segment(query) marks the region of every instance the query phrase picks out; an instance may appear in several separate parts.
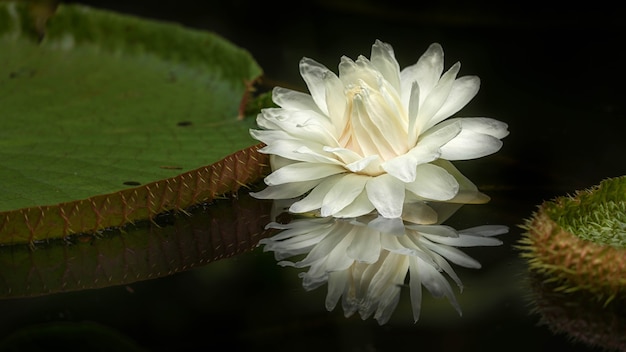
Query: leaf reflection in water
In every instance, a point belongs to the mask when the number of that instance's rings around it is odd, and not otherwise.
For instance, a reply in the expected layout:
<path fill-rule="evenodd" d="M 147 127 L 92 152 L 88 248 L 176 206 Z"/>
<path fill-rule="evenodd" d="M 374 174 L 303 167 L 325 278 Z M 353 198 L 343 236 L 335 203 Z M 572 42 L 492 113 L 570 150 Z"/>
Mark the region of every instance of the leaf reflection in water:
<path fill-rule="evenodd" d="M 56 240 L 37 244 L 34 249 L 24 245 L 0 246 L 0 298 L 19 298 L 120 285 L 167 276 L 254 249 L 263 236 L 267 236 L 264 227 L 270 220 L 271 201 L 260 201 L 249 196 L 247 191 L 242 190 L 234 196 L 193 207 L 185 213 L 169 213 L 160 215 L 151 222 L 141 222 L 118 229 L 106 230 L 97 237 L 90 235 L 73 236 L 64 241 Z"/>
<path fill-rule="evenodd" d="M 553 333 L 568 336 L 572 341 L 580 342 L 592 348 L 608 351 L 626 351 L 626 300 L 618 298 L 607 303 L 604 299 L 598 299 L 597 295 L 586 290 L 573 290 L 568 291 L 563 289 L 566 285 L 565 280 L 530 271 L 527 278 L 532 290 L 529 299 L 534 313 L 540 317 L 540 325 L 547 326 Z"/>
<path fill-rule="evenodd" d="M 260 241 L 266 251 L 273 251 L 278 265 L 309 269 L 299 274 L 306 290 L 313 290 L 327 283 L 326 307 L 329 311 L 334 309 L 341 297 L 343 312 L 347 318 L 357 312 L 364 320 L 372 316 L 382 325 L 389 320 L 399 301 L 401 289 L 408 279 L 414 321 L 419 320 L 422 297 L 422 284 L 434 297 L 446 297 L 461 315 L 461 310 L 451 286 L 444 274 L 450 277 L 462 291 L 462 283 L 449 262 L 468 268 L 481 268 L 480 263 L 463 252 L 457 247 L 498 246 L 503 242 L 494 237 L 508 232 L 508 227 L 499 225 L 479 226 L 458 231 L 447 225 L 421 225 L 399 220 L 395 221 L 371 215 L 356 218 L 341 219 L 330 217 L 297 218 L 285 224 L 272 222 L 267 227 L 283 231 Z M 285 260 L 292 257 L 300 258 L 293 261 Z"/>

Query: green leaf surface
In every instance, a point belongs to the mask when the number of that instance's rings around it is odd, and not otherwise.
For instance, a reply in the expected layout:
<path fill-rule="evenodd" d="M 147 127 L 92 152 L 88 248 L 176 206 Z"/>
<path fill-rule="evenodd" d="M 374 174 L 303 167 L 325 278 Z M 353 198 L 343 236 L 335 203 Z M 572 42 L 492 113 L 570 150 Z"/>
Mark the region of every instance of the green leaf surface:
<path fill-rule="evenodd" d="M 116 192 L 172 177 L 218 161 L 235 151 L 254 144 L 248 133 L 254 119 L 238 119 L 239 107 L 250 83 L 261 75 L 261 70 L 248 53 L 214 34 L 184 28 L 174 24 L 155 22 L 74 5 L 61 5 L 48 21 L 41 42 L 25 5 L 0 2 L 0 212 L 63 203 Z"/>

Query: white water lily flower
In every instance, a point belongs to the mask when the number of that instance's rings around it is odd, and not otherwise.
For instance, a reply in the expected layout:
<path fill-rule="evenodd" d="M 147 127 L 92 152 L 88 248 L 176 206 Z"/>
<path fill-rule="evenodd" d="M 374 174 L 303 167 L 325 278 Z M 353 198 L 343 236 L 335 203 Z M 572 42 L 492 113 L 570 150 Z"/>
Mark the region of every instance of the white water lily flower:
<path fill-rule="evenodd" d="M 273 251 L 280 265 L 310 269 L 300 274 L 305 289 L 311 290 L 327 283 L 326 309 L 333 310 L 341 297 L 344 312 L 347 317 L 358 312 L 363 320 L 373 315 L 380 325 L 386 323 L 395 309 L 408 273 L 414 321 L 419 319 L 422 295 L 422 284 L 434 297 L 446 297 L 460 314 L 461 310 L 450 285 L 443 273 L 447 274 L 462 290 L 462 284 L 449 262 L 468 268 L 480 268 L 480 263 L 457 248 L 461 247 L 501 245 L 501 241 L 492 237 L 508 232 L 508 227 L 497 225 L 480 226 L 460 231 L 444 225 L 418 225 L 405 222 L 403 234 L 397 235 L 381 231 L 374 216 L 367 216 L 356 219 L 318 218 L 297 219 L 287 224 L 270 223 L 268 227 L 284 230 L 273 237 L 261 240 L 265 251 Z M 305 256 L 301 260 L 293 262 L 285 259 L 296 256 Z"/>
<path fill-rule="evenodd" d="M 339 76 L 312 59 L 303 58 L 300 63 L 300 72 L 309 89 L 309 94 L 278 87 L 273 90 L 273 100 L 280 108 L 264 109 L 257 118 L 259 129 L 251 130 L 251 135 L 266 145 L 260 151 L 271 155 L 273 172 L 265 179 L 268 188 L 254 195 L 259 198 L 281 199 L 307 196 L 292 205 L 290 212 L 301 213 L 317 210 L 322 216 L 355 217 L 376 211 L 385 218 L 399 218 L 407 207 L 419 207 L 409 212 L 418 213 L 427 201 L 439 201 L 465 203 L 479 203 L 487 200 L 469 180 L 464 180 L 449 161 L 478 158 L 498 151 L 508 131 L 505 123 L 485 117 L 447 119 L 466 105 L 476 94 L 479 88 L 479 78 L 474 76 L 457 77 L 460 66 L 459 62 L 443 73 L 443 50 L 439 44 L 432 44 L 415 64 L 400 70 L 391 45 L 376 40 L 369 59 L 361 55 L 355 62 L 345 56 L 340 60 Z"/>

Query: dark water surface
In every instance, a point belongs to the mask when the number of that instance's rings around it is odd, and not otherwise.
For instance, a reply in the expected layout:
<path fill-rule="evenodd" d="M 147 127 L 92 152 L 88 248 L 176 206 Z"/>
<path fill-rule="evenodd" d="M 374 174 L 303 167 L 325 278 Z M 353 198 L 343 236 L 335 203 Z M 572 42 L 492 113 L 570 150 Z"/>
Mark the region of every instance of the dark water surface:
<path fill-rule="evenodd" d="M 261 236 L 268 205 L 225 205 L 216 222 L 200 209 L 190 220 L 164 219 L 163 228 L 176 228 L 154 243 L 150 253 L 169 260 L 151 262 L 155 279 L 124 283 L 116 286 L 20 299 L 0 300 L 0 340 L 13 333 L 43 334 L 47 351 L 55 343 L 67 351 L 87 344 L 137 346 L 151 351 L 228 349 L 241 350 L 264 349 L 298 351 L 393 351 L 401 349 L 427 351 L 593 351 L 583 344 L 571 342 L 569 336 L 553 334 L 530 309 L 524 267 L 514 246 L 523 231 L 518 227 L 542 201 L 592 186 L 603 179 L 626 174 L 624 130 L 626 126 L 624 29 L 615 11 L 593 7 L 540 11 L 530 5 L 506 10 L 468 6 L 454 3 L 400 6 L 400 2 L 348 1 L 337 5 L 330 1 L 296 2 L 285 5 L 238 0 L 212 3 L 187 1 L 160 3 L 112 1 L 84 1 L 99 7 L 176 22 L 195 28 L 212 30 L 251 52 L 266 73 L 266 84 L 305 89 L 298 73 L 298 59 L 308 55 L 336 71 L 340 56 L 368 55 L 376 38 L 392 44 L 402 68 L 414 63 L 432 41 L 442 43 L 446 56 L 446 68 L 461 60 L 461 74 L 476 74 L 482 78 L 481 92 L 458 116 L 488 116 L 508 123 L 510 132 L 500 153 L 477 160 L 456 163 L 458 168 L 492 198 L 490 204 L 464 207 L 447 223 L 459 229 L 484 224 L 499 224 L 511 226 L 500 247 L 465 250 L 484 265 L 479 271 L 455 267 L 466 288 L 458 298 L 464 313 L 461 318 L 445 300 L 433 300 L 425 291 L 421 319 L 413 324 L 407 287 L 390 322 L 384 326 L 355 316 L 345 319 L 340 307 L 329 313 L 324 309 L 325 286 L 309 293 L 303 290 L 296 269 L 278 267 L 272 255 L 253 246 Z M 238 249 L 207 253 L 216 242 Z M 235 222 L 249 215 L 239 226 L 239 234 L 229 230 L 228 221 Z M 187 239 L 176 237 L 185 230 L 193 235 Z M 97 253 L 107 256 L 105 248 Z"/>

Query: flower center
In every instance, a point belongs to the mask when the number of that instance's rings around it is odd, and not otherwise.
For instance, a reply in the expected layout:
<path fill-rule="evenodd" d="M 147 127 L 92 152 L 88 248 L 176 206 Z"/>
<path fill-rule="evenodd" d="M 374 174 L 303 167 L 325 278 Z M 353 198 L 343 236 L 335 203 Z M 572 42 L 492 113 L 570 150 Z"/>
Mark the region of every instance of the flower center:
<path fill-rule="evenodd" d="M 384 162 L 404 154 L 410 149 L 408 145 L 408 119 L 395 90 L 390 94 L 383 84 L 374 89 L 361 80 L 359 84 L 349 85 L 345 91 L 346 101 L 346 108 L 344 112 L 344 119 L 345 123 L 338 140 L 341 147 L 352 150 L 365 158 L 377 154 Z"/>
<path fill-rule="evenodd" d="M 353 125 L 353 121 L 350 117 L 353 113 L 354 105 L 353 101 L 355 96 L 361 92 L 361 87 L 357 86 L 347 89 L 346 95 L 346 99 L 347 103 L 345 113 L 346 117 L 345 120 L 346 122 L 342 131 L 340 135 L 339 142 L 340 146 L 344 148 L 349 149 L 363 156 L 365 156 L 359 144 L 355 139 L 355 135 Z"/>

